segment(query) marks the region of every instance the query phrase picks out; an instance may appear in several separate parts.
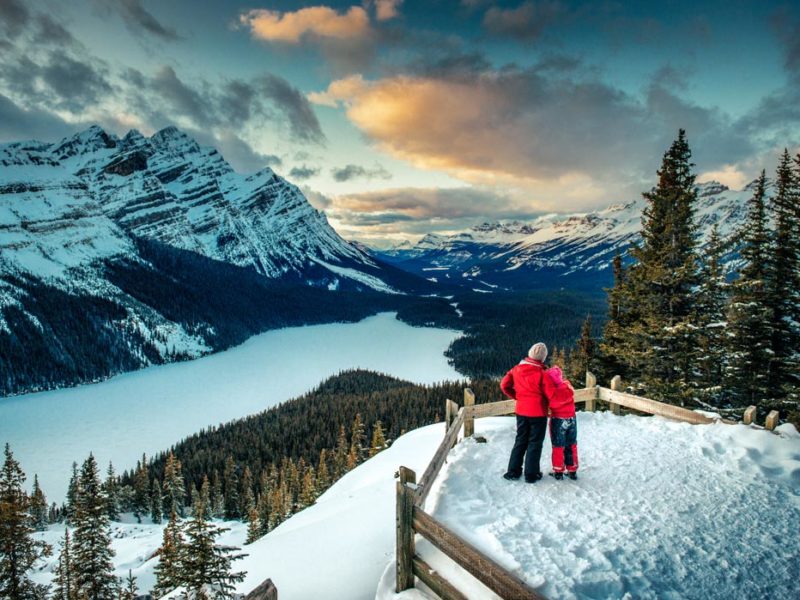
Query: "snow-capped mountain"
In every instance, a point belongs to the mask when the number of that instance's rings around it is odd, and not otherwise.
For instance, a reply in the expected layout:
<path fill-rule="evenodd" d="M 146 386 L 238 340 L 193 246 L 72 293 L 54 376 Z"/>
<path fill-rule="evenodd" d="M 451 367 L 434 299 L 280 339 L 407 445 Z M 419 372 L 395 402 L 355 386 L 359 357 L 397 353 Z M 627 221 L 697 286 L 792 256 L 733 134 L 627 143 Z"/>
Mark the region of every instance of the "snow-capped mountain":
<path fill-rule="evenodd" d="M 202 146 L 173 126 L 146 138 L 135 130 L 120 138 L 95 126 L 57 143 L 21 142 L 0 145 L 0 371 L 13 374 L 0 382 L 0 394 L 50 386 L 55 381 L 83 381 L 156 362 L 197 355 L 243 341 L 249 335 L 274 326 L 359 318 L 366 315 L 359 301 L 332 300 L 332 291 L 404 292 L 425 288 L 429 283 L 383 263 L 340 237 L 322 214 L 311 206 L 299 189 L 267 168 L 251 175 L 237 174 L 215 149 Z"/>
<path fill-rule="evenodd" d="M 374 251 L 376 256 L 399 267 L 438 282 L 456 283 L 481 291 L 490 291 L 499 287 L 517 289 L 564 287 L 596 289 L 611 282 L 611 262 L 616 252 L 624 253 L 639 237 L 644 200 L 640 199 L 626 204 L 613 205 L 601 211 L 568 215 L 545 215 L 529 223 L 518 222 L 486 223 L 453 235 L 428 234 L 414 245 L 401 245 L 382 251 Z M 717 182 L 699 183 L 696 219 L 700 230 L 701 244 L 705 243 L 713 225 L 718 224 L 722 236 L 729 236 L 742 224 L 746 213 L 746 201 L 752 194 L 751 185 L 740 191 L 734 191 Z"/>

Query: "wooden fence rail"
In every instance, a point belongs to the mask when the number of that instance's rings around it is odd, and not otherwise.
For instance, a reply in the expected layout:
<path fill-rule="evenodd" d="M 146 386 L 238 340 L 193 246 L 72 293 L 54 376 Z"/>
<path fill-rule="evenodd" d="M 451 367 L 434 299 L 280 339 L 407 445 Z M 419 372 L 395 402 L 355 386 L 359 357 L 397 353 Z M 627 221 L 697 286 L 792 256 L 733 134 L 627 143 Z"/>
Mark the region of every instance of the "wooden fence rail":
<path fill-rule="evenodd" d="M 474 434 L 476 418 L 514 414 L 516 401 L 510 400 L 475 405 L 475 395 L 468 387 L 464 392 L 464 406 L 460 408 L 451 400 L 446 400 L 446 430 L 444 438 L 417 484 L 415 471 L 400 466 L 397 497 L 396 589 L 398 593 L 414 587 L 416 577 L 443 600 L 466 600 L 466 596 L 427 564 L 416 552 L 415 534 L 424 538 L 503 599 L 546 600 L 546 598 L 424 511 L 423 506 L 450 450 L 456 444 L 462 425 L 465 438 Z M 694 424 L 707 424 L 715 422 L 734 423 L 723 419 L 714 419 L 693 411 L 624 392 L 622 379 L 618 376 L 612 379 L 609 388 L 598 386 L 594 374 L 586 372 L 586 388 L 575 390 L 575 404 L 583 404 L 586 411 L 595 411 L 598 401 L 607 403 L 612 412 L 619 415 L 622 408 Z M 744 424 L 754 423 L 757 407 L 750 407 L 745 411 Z M 778 413 L 774 411 L 767 416 L 766 429 L 774 429 L 778 421 Z"/>

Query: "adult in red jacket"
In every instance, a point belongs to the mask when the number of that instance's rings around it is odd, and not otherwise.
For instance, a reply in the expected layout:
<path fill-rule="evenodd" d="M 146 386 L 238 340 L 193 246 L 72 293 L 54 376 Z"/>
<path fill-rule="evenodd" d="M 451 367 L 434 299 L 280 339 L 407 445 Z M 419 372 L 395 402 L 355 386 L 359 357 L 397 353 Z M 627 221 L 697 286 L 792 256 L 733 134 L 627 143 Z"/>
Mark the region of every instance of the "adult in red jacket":
<path fill-rule="evenodd" d="M 517 428 L 516 437 L 504 478 L 511 480 L 519 479 L 523 472 L 523 458 L 525 481 L 533 484 L 541 478 L 540 461 L 543 442 L 547 427 L 548 400 L 556 390 L 552 381 L 544 376 L 546 368 L 544 362 L 547 356 L 547 346 L 540 342 L 531 347 L 526 358 L 508 372 L 501 382 L 501 389 L 506 396 L 516 400 L 516 412 Z"/>

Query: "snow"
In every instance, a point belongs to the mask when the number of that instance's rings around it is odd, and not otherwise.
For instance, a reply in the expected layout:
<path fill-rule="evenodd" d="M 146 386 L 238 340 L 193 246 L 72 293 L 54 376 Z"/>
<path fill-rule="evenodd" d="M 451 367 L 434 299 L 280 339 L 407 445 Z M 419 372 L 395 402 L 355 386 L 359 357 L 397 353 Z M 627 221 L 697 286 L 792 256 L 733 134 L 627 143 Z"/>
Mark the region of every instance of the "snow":
<path fill-rule="evenodd" d="M 455 447 L 441 476 L 440 492 L 429 499 L 426 510 L 549 598 L 796 598 L 800 541 L 794 532 L 800 516 L 800 437 L 790 424 L 777 435 L 741 425 L 718 424 L 697 426 L 657 418 L 617 417 L 610 413 L 579 413 L 579 481 L 545 479 L 535 485 L 501 480 L 515 435 L 512 418 L 479 419 L 475 429 L 489 441 L 481 445 L 470 440 Z M 497 598 L 428 544 L 417 543 L 418 552 L 432 565 L 474 599 Z M 377 599 L 393 598 L 394 570 L 387 568 Z M 551 446 L 546 442 L 541 465 L 546 472 Z"/>
<path fill-rule="evenodd" d="M 782 425 L 776 434 L 742 425 L 688 425 L 655 417 L 617 416 L 610 413 L 578 413 L 581 468 L 578 481 L 545 479 L 535 485 L 501 480 L 514 436 L 514 418 L 478 419 L 475 430 L 489 441 L 483 445 L 463 439 L 453 450 L 428 499 L 425 510 L 550 598 L 795 598 L 800 541 L 794 532 L 800 515 L 800 434 L 790 425 Z M 394 594 L 395 472 L 402 464 L 421 474 L 444 436 L 444 425 L 439 423 L 408 432 L 388 449 L 344 476 L 311 506 L 243 550 L 248 556 L 234 565 L 248 574 L 236 590 L 247 593 L 268 577 L 274 581 L 283 600 L 317 599 L 323 589 L 328 600 L 418 600 L 429 597 L 423 588 Z M 160 543 L 162 526 L 128 523 L 113 525 L 116 573 L 122 577 L 131 568 L 143 592 L 152 588 L 155 559 L 148 560 Z M 417 552 L 472 599 L 497 598 L 423 540 L 417 540 Z M 241 546 L 247 534 L 243 524 L 228 522 L 221 543 Z M 52 556 L 36 576 L 37 581 L 49 581 L 58 556 Z M 64 529 L 55 527 L 41 536 L 56 545 Z M 546 469 L 551 447 L 545 442 L 542 466 Z"/>
<path fill-rule="evenodd" d="M 318 259 L 311 259 L 315 262 L 334 273 L 341 276 L 351 279 L 378 291 L 394 294 L 401 293 L 396 290 L 377 277 L 354 269 L 333 265 Z"/>
<path fill-rule="evenodd" d="M 66 492 L 72 461 L 83 461 L 91 450 L 104 469 L 110 459 L 119 471 L 133 466 L 143 451 L 149 454 L 168 449 L 173 443 L 205 427 L 252 414 L 307 392 L 324 379 L 343 370 L 357 367 L 379 371 L 422 384 L 461 378 L 448 363 L 443 353 L 460 332 L 450 330 L 412 327 L 396 320 L 394 313 L 384 313 L 353 324 L 334 324 L 281 329 L 255 336 L 237 348 L 191 361 L 152 367 L 95 384 L 0 399 L 0 442 L 9 442 L 30 482 L 36 472 L 49 501 L 62 501 Z"/>

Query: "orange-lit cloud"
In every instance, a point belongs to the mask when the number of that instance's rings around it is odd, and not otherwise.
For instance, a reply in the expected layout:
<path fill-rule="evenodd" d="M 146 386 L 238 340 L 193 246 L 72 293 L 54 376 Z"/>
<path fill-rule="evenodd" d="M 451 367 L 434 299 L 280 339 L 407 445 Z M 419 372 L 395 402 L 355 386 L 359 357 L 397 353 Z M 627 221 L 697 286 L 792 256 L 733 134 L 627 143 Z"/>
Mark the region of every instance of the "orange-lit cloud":
<path fill-rule="evenodd" d="M 369 17 L 366 11 L 361 6 L 354 6 L 342 13 L 326 6 L 316 6 L 299 9 L 293 12 L 282 12 L 263 9 L 254 9 L 240 15 L 240 23 L 249 28 L 253 37 L 267 41 L 297 44 L 306 36 L 343 40 L 357 39 L 367 37 L 371 31 Z"/>
<path fill-rule="evenodd" d="M 404 0 L 376 0 L 375 4 L 376 16 L 377 20 L 381 21 L 393 19 L 399 15 L 399 8 L 402 4 Z"/>
<path fill-rule="evenodd" d="M 725 165 L 722 169 L 711 171 L 707 171 L 698 175 L 697 180 L 699 182 L 717 181 L 732 189 L 738 190 L 743 188 L 751 179 L 735 165 Z"/>

